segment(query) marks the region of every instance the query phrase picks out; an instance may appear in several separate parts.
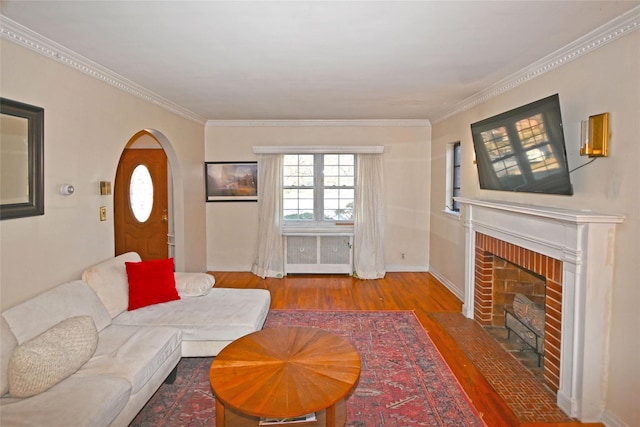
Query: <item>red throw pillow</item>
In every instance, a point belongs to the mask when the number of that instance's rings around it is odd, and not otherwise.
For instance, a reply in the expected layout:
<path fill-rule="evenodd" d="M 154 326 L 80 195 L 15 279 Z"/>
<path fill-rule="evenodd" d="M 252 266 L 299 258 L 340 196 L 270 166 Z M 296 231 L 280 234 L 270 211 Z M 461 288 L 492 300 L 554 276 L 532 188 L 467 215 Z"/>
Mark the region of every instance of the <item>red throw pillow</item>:
<path fill-rule="evenodd" d="M 173 258 L 167 259 L 153 260 L 138 262 L 125 262 L 129 286 L 129 298 L 128 309 L 129 311 L 146 306 L 180 299 L 175 286 L 175 282 Z"/>

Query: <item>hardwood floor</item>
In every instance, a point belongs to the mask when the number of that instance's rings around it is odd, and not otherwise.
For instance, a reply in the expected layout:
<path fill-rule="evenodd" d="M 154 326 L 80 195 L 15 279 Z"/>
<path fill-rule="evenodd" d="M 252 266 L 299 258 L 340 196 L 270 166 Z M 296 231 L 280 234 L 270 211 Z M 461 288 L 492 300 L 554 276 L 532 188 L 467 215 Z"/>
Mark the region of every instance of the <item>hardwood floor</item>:
<path fill-rule="evenodd" d="M 461 312 L 462 302 L 430 274 L 417 272 L 389 273 L 382 280 L 360 280 L 344 275 L 302 275 L 288 276 L 282 279 L 262 279 L 248 272 L 213 272 L 216 279 L 216 287 L 245 288 L 257 288 L 270 290 L 272 299 L 271 309 L 357 310 L 413 310 L 477 409 L 481 413 L 488 426 L 556 427 L 583 426 L 602 426 L 602 424 L 583 424 L 578 422 L 558 423 L 522 423 L 492 387 L 450 336 L 429 314 L 436 312 Z"/>

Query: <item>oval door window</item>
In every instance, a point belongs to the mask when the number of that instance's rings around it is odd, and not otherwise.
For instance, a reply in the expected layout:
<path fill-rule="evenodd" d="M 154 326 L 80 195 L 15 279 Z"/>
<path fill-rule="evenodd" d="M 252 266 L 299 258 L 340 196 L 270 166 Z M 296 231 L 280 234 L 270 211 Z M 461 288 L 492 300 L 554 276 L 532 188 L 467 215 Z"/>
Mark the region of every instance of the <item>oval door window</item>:
<path fill-rule="evenodd" d="M 143 222 L 147 221 L 151 213 L 153 205 L 153 182 L 149 171 L 146 166 L 141 164 L 141 165 L 136 166 L 132 174 L 129 189 L 129 202 L 133 213 L 135 217 L 139 222 Z"/>

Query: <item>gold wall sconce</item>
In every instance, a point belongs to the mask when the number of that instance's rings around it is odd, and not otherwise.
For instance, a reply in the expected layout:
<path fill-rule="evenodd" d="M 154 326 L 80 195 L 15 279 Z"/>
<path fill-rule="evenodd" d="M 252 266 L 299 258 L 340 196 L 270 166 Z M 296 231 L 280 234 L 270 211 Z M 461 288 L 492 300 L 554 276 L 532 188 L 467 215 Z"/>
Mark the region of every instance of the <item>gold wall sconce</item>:
<path fill-rule="evenodd" d="M 109 181 L 100 181 L 100 195 L 111 195 L 111 182 Z"/>
<path fill-rule="evenodd" d="M 588 119 L 581 122 L 581 134 L 580 155 L 586 155 L 590 157 L 608 157 L 609 126 L 609 112 L 591 116 Z"/>

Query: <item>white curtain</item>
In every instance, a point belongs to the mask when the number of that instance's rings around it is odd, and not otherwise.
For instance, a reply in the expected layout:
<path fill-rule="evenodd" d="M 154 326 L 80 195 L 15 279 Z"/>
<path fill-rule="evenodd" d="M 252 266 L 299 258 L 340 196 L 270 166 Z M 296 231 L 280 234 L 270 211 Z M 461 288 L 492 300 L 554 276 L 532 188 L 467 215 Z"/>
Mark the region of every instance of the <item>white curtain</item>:
<path fill-rule="evenodd" d="M 263 278 L 268 277 L 283 277 L 284 269 L 282 226 L 282 213 L 281 202 L 283 159 L 283 154 L 258 154 L 258 235 L 257 250 L 252 269 L 253 273 Z"/>
<path fill-rule="evenodd" d="M 373 279 L 385 277 L 384 252 L 384 243 L 383 166 L 382 154 L 357 154 L 356 195 L 354 229 L 354 268 L 358 277 L 362 279 Z"/>

